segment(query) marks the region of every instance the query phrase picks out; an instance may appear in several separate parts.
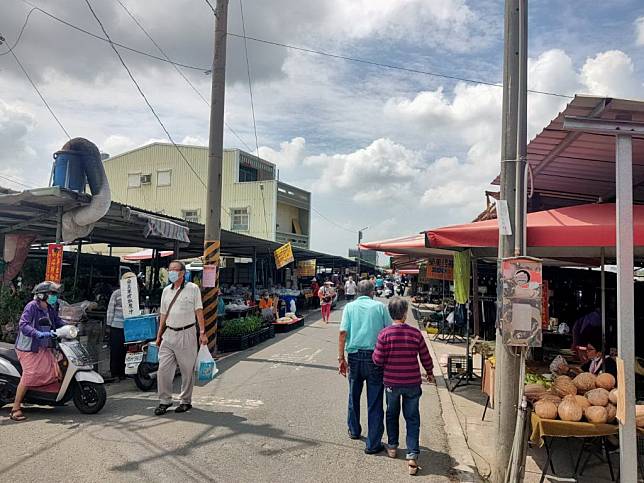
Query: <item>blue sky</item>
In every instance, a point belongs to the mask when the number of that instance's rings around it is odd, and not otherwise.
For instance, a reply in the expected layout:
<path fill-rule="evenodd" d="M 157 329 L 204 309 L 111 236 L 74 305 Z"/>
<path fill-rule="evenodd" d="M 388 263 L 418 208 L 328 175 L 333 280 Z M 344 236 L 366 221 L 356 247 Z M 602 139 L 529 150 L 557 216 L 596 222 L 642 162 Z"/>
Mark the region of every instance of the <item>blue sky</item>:
<path fill-rule="evenodd" d="M 282 179 L 312 191 L 314 207 L 335 223 L 313 214 L 312 248 L 344 255 L 355 242 L 357 229 L 369 225 L 365 239 L 377 239 L 409 234 L 427 228 L 468 221 L 484 208 L 483 192 L 499 170 L 501 89 L 343 61 L 248 41 L 260 154 L 278 164 Z M 248 36 L 454 76 L 496 82 L 502 78 L 503 2 L 494 0 L 351 0 L 243 0 Z M 107 45 L 34 12 L 16 51 L 69 131 L 92 140 L 112 155 L 164 136 Z M 567 94 L 580 93 L 644 99 L 644 4 L 639 0 L 602 2 L 530 1 L 530 87 Z M 52 154 L 65 139 L 9 55 L 0 56 L 0 144 L 0 175 L 30 185 L 47 183 Z M 210 64 L 212 44 L 212 16 L 203 0 L 122 1 L 173 59 L 198 66 Z M 177 142 L 206 143 L 208 126 L 208 108 L 171 66 L 134 54 L 123 55 Z M 255 149 L 242 40 L 229 37 L 226 120 L 251 148 Z M 113 39 L 151 53 L 155 49 L 116 0 L 93 1 Z M 534 94 L 529 96 L 529 134 L 534 135 L 565 106 L 565 99 Z M 61 0 L 33 0 L 36 5 L 92 32 L 101 32 L 86 8 Z M 12 44 L 29 9 L 21 0 L 4 0 L 0 9 L 0 31 Z M 183 71 L 206 97 L 209 92 L 209 77 L 195 70 Z M 229 31 L 241 33 L 239 0 L 230 0 Z M 224 141 L 228 147 L 245 147 L 227 130 Z"/>

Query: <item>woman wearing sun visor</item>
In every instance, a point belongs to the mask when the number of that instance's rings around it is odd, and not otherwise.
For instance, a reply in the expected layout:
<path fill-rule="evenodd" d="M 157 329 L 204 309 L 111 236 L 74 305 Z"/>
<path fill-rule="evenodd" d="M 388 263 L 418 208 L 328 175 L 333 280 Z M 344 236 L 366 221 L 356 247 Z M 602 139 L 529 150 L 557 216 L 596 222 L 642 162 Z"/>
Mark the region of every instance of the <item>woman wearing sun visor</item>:
<path fill-rule="evenodd" d="M 58 381 L 60 374 L 53 352 L 49 347 L 51 332 L 65 324 L 54 309 L 58 300 L 58 296 L 61 291 L 61 285 L 53 282 L 46 281 L 37 285 L 33 290 L 34 298 L 24 308 L 19 324 L 19 331 L 15 346 L 16 352 L 22 368 L 22 374 L 10 416 L 12 420 L 19 421 L 26 419 L 21 410 L 21 404 L 28 389 L 33 388 L 47 386 Z"/>

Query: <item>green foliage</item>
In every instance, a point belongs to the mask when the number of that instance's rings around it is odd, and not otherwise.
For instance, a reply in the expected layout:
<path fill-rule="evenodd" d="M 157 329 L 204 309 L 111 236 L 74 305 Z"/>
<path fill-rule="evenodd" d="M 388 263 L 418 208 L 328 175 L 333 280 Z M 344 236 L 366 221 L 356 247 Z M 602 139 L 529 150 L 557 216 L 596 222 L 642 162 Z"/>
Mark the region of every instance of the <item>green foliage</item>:
<path fill-rule="evenodd" d="M 262 327 L 262 318 L 259 316 L 250 316 L 226 321 L 224 326 L 219 331 L 219 335 L 222 337 L 238 337 L 250 334 L 259 331 Z"/>
<path fill-rule="evenodd" d="M 25 305 L 30 296 L 20 292 L 12 293 L 12 290 L 6 287 L 0 287 L 0 340 L 11 343 L 15 342 L 17 334 L 19 320 Z"/>

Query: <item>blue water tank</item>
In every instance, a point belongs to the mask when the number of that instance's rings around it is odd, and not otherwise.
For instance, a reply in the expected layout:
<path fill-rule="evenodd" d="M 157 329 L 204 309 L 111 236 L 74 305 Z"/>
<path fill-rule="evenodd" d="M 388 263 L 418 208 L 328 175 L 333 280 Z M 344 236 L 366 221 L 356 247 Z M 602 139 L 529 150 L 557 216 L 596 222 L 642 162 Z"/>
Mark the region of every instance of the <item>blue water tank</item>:
<path fill-rule="evenodd" d="M 57 151 L 53 156 L 55 161 L 54 165 L 53 180 L 52 185 L 57 186 L 79 192 L 83 192 L 86 184 L 86 178 L 82 167 L 81 158 L 81 153 L 73 151 Z"/>

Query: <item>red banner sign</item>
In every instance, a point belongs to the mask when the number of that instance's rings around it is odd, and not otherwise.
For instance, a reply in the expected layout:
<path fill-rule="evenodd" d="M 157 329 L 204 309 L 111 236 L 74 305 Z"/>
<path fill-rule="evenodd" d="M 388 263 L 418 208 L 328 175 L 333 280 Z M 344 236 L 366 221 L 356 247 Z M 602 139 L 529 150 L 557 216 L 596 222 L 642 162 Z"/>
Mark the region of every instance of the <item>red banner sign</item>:
<path fill-rule="evenodd" d="M 50 243 L 48 246 L 48 252 L 46 268 L 45 280 L 54 282 L 61 283 L 63 258 L 63 244 Z"/>

